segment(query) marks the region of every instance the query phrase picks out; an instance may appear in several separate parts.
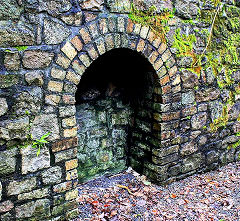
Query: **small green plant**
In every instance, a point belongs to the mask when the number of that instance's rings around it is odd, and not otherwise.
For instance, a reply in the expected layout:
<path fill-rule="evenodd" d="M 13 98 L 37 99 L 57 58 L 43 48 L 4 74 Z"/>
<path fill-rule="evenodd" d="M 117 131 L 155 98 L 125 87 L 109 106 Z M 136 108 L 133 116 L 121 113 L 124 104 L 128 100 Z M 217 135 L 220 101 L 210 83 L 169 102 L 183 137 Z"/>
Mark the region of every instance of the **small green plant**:
<path fill-rule="evenodd" d="M 29 46 L 15 46 L 14 48 L 18 50 L 19 52 L 22 51 L 26 50 L 28 47 Z M 5 52 L 10 52 L 11 54 L 12 50 L 8 49 L 6 49 Z"/>
<path fill-rule="evenodd" d="M 27 137 L 28 137 L 26 141 L 25 140 L 24 144 L 20 145 L 20 148 L 25 148 L 30 145 L 31 145 L 32 148 L 36 148 L 38 149 L 37 152 L 37 156 L 39 156 L 42 146 L 43 147 L 48 143 L 50 143 L 45 139 L 48 138 L 51 133 L 52 132 L 49 132 L 47 133 L 43 135 L 42 135 L 40 139 L 33 139 L 33 138 L 32 134 L 28 134 Z"/>

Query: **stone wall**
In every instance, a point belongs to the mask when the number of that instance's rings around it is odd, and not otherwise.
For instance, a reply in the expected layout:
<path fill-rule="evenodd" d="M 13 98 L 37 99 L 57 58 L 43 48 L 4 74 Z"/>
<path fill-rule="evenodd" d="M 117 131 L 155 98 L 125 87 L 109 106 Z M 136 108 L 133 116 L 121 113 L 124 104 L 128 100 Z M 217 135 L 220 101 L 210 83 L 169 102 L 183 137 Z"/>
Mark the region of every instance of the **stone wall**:
<path fill-rule="evenodd" d="M 176 57 L 176 49 L 172 47 L 176 28 L 181 28 L 182 33 L 197 33 L 197 41 L 194 45 L 194 51 L 202 51 L 206 43 L 206 36 L 199 34 L 202 29 L 209 31 L 211 24 L 202 23 L 198 17 L 201 10 L 211 10 L 212 0 L 205 4 L 197 0 L 156 1 L 134 0 L 66 0 L 62 1 L 58 0 L 47 1 L 39 0 L 0 0 L 0 195 L 0 220 L 71 220 L 78 215 L 77 205 L 78 163 L 77 155 L 79 150 L 78 132 L 76 117 L 75 94 L 82 76 L 92 62 L 108 51 L 118 48 L 127 48 L 142 54 L 154 68 L 159 85 L 155 88 L 151 105 L 139 114 L 151 113 L 151 125 L 148 132 L 149 136 L 145 136 L 143 145 L 140 130 L 135 133 L 136 147 L 131 147 L 133 157 L 130 163 L 135 169 L 139 169 L 136 159 L 141 155 L 136 153 L 148 153 L 148 160 L 142 167 L 144 173 L 152 180 L 159 183 L 167 183 L 199 172 L 203 172 L 233 161 L 237 160 L 240 152 L 239 147 L 228 149 L 229 145 L 238 141 L 239 124 L 237 120 L 240 108 L 238 98 L 230 111 L 229 121 L 226 127 L 213 133 L 208 125 L 221 114 L 222 104 L 229 96 L 229 91 L 220 89 L 214 76 L 211 71 L 204 71 L 199 78 L 195 73 L 182 69 L 190 64 L 189 57 Z M 151 28 L 140 24 L 134 24 L 128 17 L 132 1 L 138 9 L 146 10 L 155 3 L 158 13 L 162 8 L 177 9 L 174 18 L 169 21 L 168 44 L 164 43 L 161 38 L 156 38 Z M 41 149 L 40 154 L 30 144 L 24 148 L 18 148 L 28 139 L 37 140 L 49 132 L 48 143 Z M 234 20 L 240 19 L 240 1 L 224 1 L 228 10 L 226 16 Z M 213 33 L 221 39 L 233 32 L 239 33 L 239 26 L 234 26 L 227 22 L 223 24 L 222 33 Z M 240 78 L 240 68 L 231 73 L 237 82 Z M 146 129 L 143 121 L 138 124 L 141 131 Z"/>

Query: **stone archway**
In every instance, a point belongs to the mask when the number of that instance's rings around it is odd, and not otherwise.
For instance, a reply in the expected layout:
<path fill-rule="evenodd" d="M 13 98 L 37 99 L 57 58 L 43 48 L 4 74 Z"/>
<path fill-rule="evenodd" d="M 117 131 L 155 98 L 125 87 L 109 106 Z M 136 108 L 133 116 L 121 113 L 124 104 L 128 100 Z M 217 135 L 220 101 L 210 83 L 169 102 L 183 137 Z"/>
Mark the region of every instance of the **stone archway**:
<path fill-rule="evenodd" d="M 53 145 L 53 151 L 56 156 L 57 152 L 73 146 L 77 146 L 77 128 L 75 114 L 76 114 L 75 97 L 77 86 L 81 80 L 82 76 L 88 67 L 100 56 L 113 49 L 122 48 L 130 49 L 143 55 L 153 67 L 156 73 L 157 79 L 161 88 L 157 93 L 161 94 L 161 104 L 156 99 L 152 114 L 154 121 L 152 128 L 155 136 L 148 142 L 152 142 L 150 161 L 144 165 L 143 171 L 149 178 L 159 182 L 168 178 L 166 167 L 159 166 L 165 160 L 158 160 L 164 156 L 164 149 L 160 149 L 162 140 L 167 139 L 175 134 L 169 133 L 167 124 L 171 125 L 171 122 L 180 119 L 180 107 L 171 108 L 171 102 L 176 102 L 180 99 L 179 95 L 181 90 L 180 81 L 180 77 L 177 73 L 177 67 L 175 64 L 175 60 L 166 44 L 156 37 L 149 27 L 137 24 L 133 24 L 131 20 L 122 16 L 117 17 L 112 16 L 102 18 L 81 28 L 78 35 L 73 37 L 63 44 L 56 58 L 54 66 L 51 71 L 51 76 L 57 80 L 50 80 L 48 83 L 48 91 L 60 93 L 62 98 L 58 106 L 59 110 L 59 122 L 61 132 L 60 145 Z M 73 150 L 70 161 L 65 162 L 66 170 L 70 171 L 78 167 L 77 151 Z M 178 151 L 174 148 L 166 151 L 165 155 Z M 56 95 L 47 95 L 49 99 L 57 99 Z M 165 143 L 163 147 L 174 145 Z M 62 75 L 63 71 L 67 75 Z M 73 176 L 74 180 L 77 177 Z"/>

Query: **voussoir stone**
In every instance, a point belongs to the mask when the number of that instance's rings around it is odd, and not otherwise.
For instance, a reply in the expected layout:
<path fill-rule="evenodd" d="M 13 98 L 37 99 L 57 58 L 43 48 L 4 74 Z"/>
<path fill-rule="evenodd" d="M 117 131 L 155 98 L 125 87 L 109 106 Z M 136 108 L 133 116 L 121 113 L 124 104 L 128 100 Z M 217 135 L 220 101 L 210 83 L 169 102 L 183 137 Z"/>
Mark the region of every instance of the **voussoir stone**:
<path fill-rule="evenodd" d="M 69 29 L 63 26 L 63 25 L 51 20 L 47 19 L 45 19 L 44 22 L 44 39 L 46 44 L 58 44 L 65 40 L 70 34 L 71 33 Z"/>
<path fill-rule="evenodd" d="M 45 68 L 49 66 L 54 56 L 54 53 L 49 52 L 45 51 L 37 50 L 28 50 L 24 52 L 23 59 L 23 66 L 26 68 L 32 69 Z"/>

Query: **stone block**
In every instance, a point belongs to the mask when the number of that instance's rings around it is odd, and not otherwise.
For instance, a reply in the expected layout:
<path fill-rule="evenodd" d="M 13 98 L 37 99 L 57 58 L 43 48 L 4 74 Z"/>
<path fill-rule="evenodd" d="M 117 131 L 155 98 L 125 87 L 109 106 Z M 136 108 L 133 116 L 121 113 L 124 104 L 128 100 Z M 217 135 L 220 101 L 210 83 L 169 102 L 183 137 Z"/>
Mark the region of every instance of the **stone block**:
<path fill-rule="evenodd" d="M 8 110 L 8 106 L 7 102 L 5 98 L 0 98 L 0 117 L 6 114 Z"/>
<path fill-rule="evenodd" d="M 28 85 L 31 85 L 42 86 L 44 82 L 44 78 L 43 73 L 42 71 L 29 71 L 31 72 L 27 72 L 25 75 L 25 80 L 27 81 Z"/>
<path fill-rule="evenodd" d="M 196 101 L 198 102 L 202 102 L 206 101 L 215 100 L 219 98 L 220 94 L 220 93 L 219 89 L 213 88 L 207 88 L 207 89 L 196 91 Z"/>
<path fill-rule="evenodd" d="M 57 106 L 59 104 L 61 97 L 58 95 L 53 94 L 51 95 L 46 95 L 45 99 L 45 103 L 51 105 Z"/>
<path fill-rule="evenodd" d="M 5 57 L 4 58 L 4 66 L 5 66 L 7 70 L 11 71 L 15 71 L 19 70 L 20 66 L 20 57 L 18 52 L 9 52 L 11 53 L 6 53 Z"/>
<path fill-rule="evenodd" d="M 145 41 L 142 39 L 140 39 L 137 45 L 137 50 L 138 52 L 142 52 L 144 49 L 145 45 Z"/>
<path fill-rule="evenodd" d="M 26 193 L 22 193 L 18 195 L 18 200 L 25 200 L 40 199 L 48 196 L 50 192 L 50 189 L 48 188 L 42 188 L 40 189 L 34 190 L 30 192 Z"/>
<path fill-rule="evenodd" d="M 75 49 L 71 44 L 70 42 L 66 42 L 66 43 L 61 49 L 62 52 L 71 60 L 73 60 L 76 55 L 77 55 L 77 51 Z"/>
<path fill-rule="evenodd" d="M 37 171 L 45 168 L 49 168 L 50 166 L 50 157 L 49 150 L 46 148 L 41 148 L 40 154 L 37 157 L 37 150 L 32 148 L 31 146 L 26 147 L 28 148 L 21 149 L 22 162 L 22 166 L 21 168 L 22 174 L 26 174 L 28 173 Z"/>
<path fill-rule="evenodd" d="M 46 134 L 50 132 L 49 138 L 48 136 L 47 140 L 52 141 L 58 139 L 59 139 L 59 128 L 57 116 L 54 114 L 42 114 L 40 115 L 35 117 L 35 118 L 33 121 L 31 129 L 31 132 L 33 139 L 39 139 L 45 134 Z"/>
<path fill-rule="evenodd" d="M 66 71 L 62 70 L 62 69 L 55 67 L 54 66 L 51 70 L 51 75 L 52 77 L 57 79 L 64 80 L 66 75 Z"/>
<path fill-rule="evenodd" d="M 201 112 L 203 113 L 200 113 L 196 115 L 193 116 L 191 120 L 191 124 L 193 129 L 201 129 L 207 122 L 207 113 L 205 112 Z"/>
<path fill-rule="evenodd" d="M 78 145 L 78 141 L 77 137 L 74 138 L 66 139 L 56 142 L 52 144 L 52 151 L 54 152 L 58 152 L 64 150 L 69 149 L 73 147 L 76 147 Z"/>
<path fill-rule="evenodd" d="M 69 66 L 71 62 L 71 60 L 64 56 L 60 54 L 59 54 L 57 58 L 56 63 L 65 69 L 67 69 Z"/>
<path fill-rule="evenodd" d="M 9 211 L 14 208 L 14 205 L 12 201 L 8 200 L 6 201 L 4 201 L 0 203 L 0 213 L 8 212 Z"/>
<path fill-rule="evenodd" d="M 89 32 L 86 28 L 81 28 L 79 32 L 85 44 L 88 44 L 91 40 L 91 38 Z"/>
<path fill-rule="evenodd" d="M 1 35 L 0 42 L 0 47 L 10 47 L 28 45 L 34 45 L 35 43 L 35 36 L 33 27 L 31 27 L 31 25 L 24 26 L 22 22 L 18 22 L 18 23 L 10 21 L 5 21 L 7 22 L 3 22 L 3 25 L 0 25 L 0 37 Z"/>
<path fill-rule="evenodd" d="M 95 49 L 93 44 L 90 44 L 86 47 L 89 55 L 92 60 L 96 60 L 98 57 L 99 56 L 96 50 L 97 49 Z"/>
<path fill-rule="evenodd" d="M 72 6 L 71 1 L 69 0 L 50 0 L 52 1 L 39 0 L 38 8 L 39 12 L 46 12 L 50 15 L 54 17 L 56 17 L 60 15 L 64 12 L 66 12 L 70 10 Z M 36 1 L 28 1 L 29 4 L 33 2 L 34 3 L 36 4 Z M 33 8 L 36 9 L 36 6 Z"/>
<path fill-rule="evenodd" d="M 76 60 L 72 63 L 72 68 L 73 68 L 75 72 L 76 70 L 76 72 L 79 76 L 83 76 L 81 75 L 85 72 L 86 68 L 86 67 L 82 65 Z"/>
<path fill-rule="evenodd" d="M 67 150 L 66 150 L 59 152 L 55 153 L 55 161 L 56 163 L 67 160 L 71 159 L 76 157 L 77 153 L 77 149 L 75 148 Z"/>
<path fill-rule="evenodd" d="M 88 26 L 89 31 L 92 37 L 92 39 L 94 39 L 98 37 L 99 36 L 99 32 L 98 27 L 96 22 L 94 22 L 89 25 Z"/>
<path fill-rule="evenodd" d="M 52 167 L 42 172 L 42 175 L 41 175 L 43 183 L 46 184 L 53 184 L 60 183 L 62 178 L 62 171 L 61 167 L 57 166 L 53 167 Z"/>
<path fill-rule="evenodd" d="M 164 157 L 171 154 L 178 153 L 179 147 L 178 145 L 173 145 L 175 146 L 167 147 L 168 148 L 154 149 L 152 150 L 154 155 L 155 155 L 160 158 Z"/>
<path fill-rule="evenodd" d="M 85 0 L 81 1 L 80 5 L 82 9 L 86 10 L 95 11 L 99 11 L 103 10 L 104 2 L 104 0 Z"/>
<path fill-rule="evenodd" d="M 114 48 L 114 39 L 112 34 L 109 34 L 105 36 L 105 40 L 106 46 L 107 51 L 109 51 Z"/>
<path fill-rule="evenodd" d="M 71 42 L 73 45 L 77 50 L 77 51 L 81 51 L 83 46 L 83 45 L 81 41 L 78 36 L 75 36 L 71 41 Z"/>
<path fill-rule="evenodd" d="M 89 57 L 86 53 L 81 53 L 79 56 L 80 61 L 84 64 L 85 67 L 89 67 L 91 64 L 92 63 Z"/>
<path fill-rule="evenodd" d="M 160 58 L 158 59 L 157 59 L 153 65 L 154 69 L 157 71 L 162 67 L 163 63 L 162 59 Z"/>
<path fill-rule="evenodd" d="M 10 74 L 2 75 L 1 73 L 0 78 L 0 88 L 8 88 L 12 86 L 17 84 L 19 81 L 19 76 L 14 74 Z"/>
<path fill-rule="evenodd" d="M 67 171 L 66 174 L 66 180 L 76 180 L 78 177 L 78 173 L 77 169 L 73 169 L 75 170 Z"/>
<path fill-rule="evenodd" d="M 120 48 L 121 44 L 121 35 L 117 33 L 118 34 L 114 34 L 114 40 L 115 48 Z"/>
<path fill-rule="evenodd" d="M 63 86 L 63 82 L 53 81 L 49 81 L 48 84 L 48 90 L 54 92 L 62 92 Z"/>
<path fill-rule="evenodd" d="M 98 51 L 100 55 L 104 54 L 106 52 L 105 43 L 103 38 L 100 38 L 96 40 L 95 43 L 97 47 Z"/>
<path fill-rule="evenodd" d="M 67 171 L 70 170 L 77 168 L 78 164 L 78 160 L 76 159 L 72 159 L 74 160 L 70 160 L 66 162 L 65 163 L 65 167 Z"/>
<path fill-rule="evenodd" d="M 199 85 L 198 76 L 195 74 L 187 70 L 182 70 L 181 73 L 181 78 L 183 83 L 183 87 L 186 88 L 193 88 L 198 85 Z"/>
<path fill-rule="evenodd" d="M 184 105 L 194 103 L 195 99 L 195 96 L 194 91 L 190 91 L 186 93 L 182 93 L 182 104 Z"/>
<path fill-rule="evenodd" d="M 42 199 L 34 201 L 33 201 L 17 206 L 16 207 L 16 217 L 19 219 L 24 219 L 32 217 L 38 218 L 36 219 L 40 220 L 46 220 L 47 217 L 50 217 L 50 201 L 47 199 Z"/>
<path fill-rule="evenodd" d="M 74 127 L 70 129 L 64 129 L 63 134 L 64 137 L 67 138 L 73 137 L 77 136 L 77 127 Z"/>
<path fill-rule="evenodd" d="M 44 29 L 43 30 L 44 36 L 44 40 L 46 44 L 59 44 L 65 40 L 71 33 L 69 29 L 61 24 L 49 19 L 44 19 L 44 23 L 43 25 Z"/>
<path fill-rule="evenodd" d="M 24 52 L 22 61 L 25 68 L 34 69 L 45 68 L 49 66 L 52 61 L 53 57 L 54 57 L 54 53 L 49 52 L 45 51 L 37 50 L 28 50 Z"/>
<path fill-rule="evenodd" d="M 20 181 L 11 181 L 7 187 L 7 195 L 9 196 L 13 195 L 17 195 L 24 192 L 28 192 L 35 188 L 36 188 L 37 184 L 36 176 L 31 178 Z"/>
<path fill-rule="evenodd" d="M 149 28 L 149 26 L 143 26 L 141 29 L 140 33 L 140 37 L 143 39 L 146 39 L 148 34 Z"/>
<path fill-rule="evenodd" d="M 72 105 L 70 106 L 60 106 L 59 109 L 59 116 L 62 117 L 67 117 L 74 116 L 76 113 L 76 107 Z"/>
<path fill-rule="evenodd" d="M 189 142 L 185 144 L 183 144 L 180 151 L 181 155 L 186 156 L 184 155 L 189 155 L 197 151 L 198 149 L 197 145 L 194 141 L 190 141 L 192 142 Z"/>
<path fill-rule="evenodd" d="M 104 34 L 108 33 L 107 19 L 106 18 L 102 18 L 98 20 L 99 24 L 100 33 L 104 35 Z"/>
<path fill-rule="evenodd" d="M 77 74 L 73 71 L 71 70 L 67 72 L 66 79 L 72 82 L 77 85 L 78 85 L 81 79 L 81 75 L 79 74 Z M 84 69 L 85 71 L 85 68 Z M 82 71 L 81 72 L 82 74 Z"/>
<path fill-rule="evenodd" d="M 186 173 L 188 172 L 199 168 L 203 162 L 203 157 L 201 153 L 198 153 L 191 155 L 191 157 L 188 157 L 183 160 L 183 164 L 181 170 L 182 173 Z"/>
<path fill-rule="evenodd" d="M 66 191 L 71 189 L 73 186 L 73 185 L 72 181 L 66 181 L 68 182 L 61 183 L 53 186 L 53 191 L 56 193 L 61 193 L 66 192 Z"/>
<path fill-rule="evenodd" d="M 71 95 L 63 95 L 62 98 L 63 103 L 66 104 L 75 104 L 76 103 L 75 96 Z"/>
<path fill-rule="evenodd" d="M 78 197 L 78 189 L 76 189 L 66 192 L 65 199 L 68 201 L 75 199 Z"/>
<path fill-rule="evenodd" d="M 62 125 L 64 128 L 68 127 L 72 127 L 76 125 L 76 118 L 74 117 L 68 117 L 70 118 L 66 118 L 62 120 Z"/>

